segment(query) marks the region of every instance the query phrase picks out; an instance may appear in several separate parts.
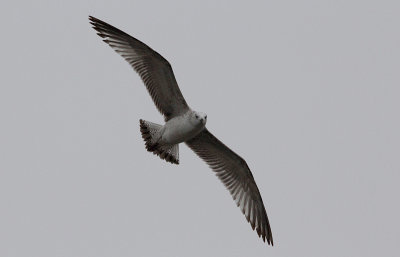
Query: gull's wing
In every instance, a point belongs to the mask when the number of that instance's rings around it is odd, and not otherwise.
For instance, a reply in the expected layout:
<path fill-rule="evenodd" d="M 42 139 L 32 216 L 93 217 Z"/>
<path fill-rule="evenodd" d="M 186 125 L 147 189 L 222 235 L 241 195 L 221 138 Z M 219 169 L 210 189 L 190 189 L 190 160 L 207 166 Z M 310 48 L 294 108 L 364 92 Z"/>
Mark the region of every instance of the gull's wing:
<path fill-rule="evenodd" d="M 267 240 L 268 244 L 273 244 L 273 240 L 270 226 L 263 202 L 259 191 L 252 174 L 245 160 L 231 150 L 215 137 L 206 128 L 192 139 L 187 141 L 186 144 L 201 158 L 216 172 L 216 174 L 230 192 L 237 205 L 242 211 L 254 230 L 255 229 L 260 237 Z"/>
<path fill-rule="evenodd" d="M 90 22 L 98 33 L 97 34 L 129 63 L 139 75 L 143 81 L 155 104 L 158 110 L 164 115 L 166 120 L 184 113 L 188 110 L 188 106 L 178 86 L 171 66 L 168 61 L 145 44 L 122 31 L 94 17 L 89 16 Z"/>

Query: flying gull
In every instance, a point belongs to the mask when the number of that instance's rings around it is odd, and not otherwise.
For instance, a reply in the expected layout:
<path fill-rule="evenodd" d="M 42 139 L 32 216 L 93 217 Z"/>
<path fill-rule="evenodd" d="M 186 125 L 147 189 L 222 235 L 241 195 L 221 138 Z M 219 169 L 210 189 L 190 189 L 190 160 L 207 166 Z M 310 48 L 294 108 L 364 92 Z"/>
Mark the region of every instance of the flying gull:
<path fill-rule="evenodd" d="M 168 61 L 155 51 L 145 44 L 122 31 L 94 17 L 89 16 L 90 23 L 100 37 L 129 63 L 142 79 L 156 106 L 165 119 L 165 124 L 161 125 L 140 119 L 140 130 L 145 143 L 146 149 L 170 163 L 179 164 L 179 144 L 183 142 L 208 164 L 229 191 L 236 203 L 243 213 L 254 231 L 254 228 L 260 237 L 269 244 L 273 245 L 273 240 L 270 225 L 260 193 L 252 174 L 245 160 L 230 149 L 206 129 L 207 114 L 192 110 L 187 104 L 179 88 L 171 66 Z"/>

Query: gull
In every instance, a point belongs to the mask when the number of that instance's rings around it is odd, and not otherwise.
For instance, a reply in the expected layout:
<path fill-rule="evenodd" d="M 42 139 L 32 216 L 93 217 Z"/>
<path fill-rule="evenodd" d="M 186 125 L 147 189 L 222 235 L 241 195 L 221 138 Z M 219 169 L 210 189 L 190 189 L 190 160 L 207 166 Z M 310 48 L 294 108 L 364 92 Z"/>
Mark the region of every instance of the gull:
<path fill-rule="evenodd" d="M 140 76 L 157 108 L 165 119 L 165 124 L 161 125 L 140 119 L 140 131 L 147 150 L 157 155 L 162 159 L 174 164 L 179 164 L 179 144 L 183 142 L 208 164 L 228 190 L 236 203 L 252 227 L 263 240 L 267 240 L 267 244 L 273 245 L 271 229 L 265 208 L 258 188 L 246 161 L 220 141 L 205 127 L 207 120 L 207 114 L 192 110 L 186 102 L 179 88 L 170 63 L 158 53 L 139 40 L 95 17 L 89 16 L 90 23 L 104 41 L 127 61 Z"/>

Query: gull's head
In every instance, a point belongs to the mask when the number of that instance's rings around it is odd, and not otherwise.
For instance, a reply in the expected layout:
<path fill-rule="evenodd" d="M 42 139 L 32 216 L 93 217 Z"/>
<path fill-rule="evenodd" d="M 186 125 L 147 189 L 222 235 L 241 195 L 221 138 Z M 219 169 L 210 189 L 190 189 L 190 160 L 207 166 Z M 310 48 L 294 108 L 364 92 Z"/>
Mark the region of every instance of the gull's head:
<path fill-rule="evenodd" d="M 207 121 L 207 114 L 200 112 L 193 111 L 191 118 L 191 122 L 195 125 L 200 126 L 205 126 Z"/>

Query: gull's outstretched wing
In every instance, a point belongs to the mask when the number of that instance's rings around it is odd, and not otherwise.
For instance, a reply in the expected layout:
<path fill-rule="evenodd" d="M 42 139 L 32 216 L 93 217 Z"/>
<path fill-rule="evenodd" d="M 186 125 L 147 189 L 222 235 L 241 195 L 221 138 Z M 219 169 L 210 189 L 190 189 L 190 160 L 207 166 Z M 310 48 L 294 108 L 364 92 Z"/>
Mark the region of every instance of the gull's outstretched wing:
<path fill-rule="evenodd" d="M 216 172 L 216 174 L 230 192 L 237 205 L 242 211 L 254 230 L 255 229 L 260 237 L 267 240 L 268 244 L 273 244 L 273 240 L 269 222 L 261 196 L 252 174 L 245 160 L 231 150 L 215 137 L 206 128 L 192 139 L 187 141 L 186 144 L 201 158 Z"/>
<path fill-rule="evenodd" d="M 188 110 L 188 106 L 178 86 L 171 66 L 168 61 L 145 44 L 122 31 L 94 17 L 89 16 L 90 22 L 98 33 L 97 34 L 129 63 L 139 75 L 143 81 L 155 104 L 158 110 L 164 115 L 166 120 L 184 113 Z"/>

